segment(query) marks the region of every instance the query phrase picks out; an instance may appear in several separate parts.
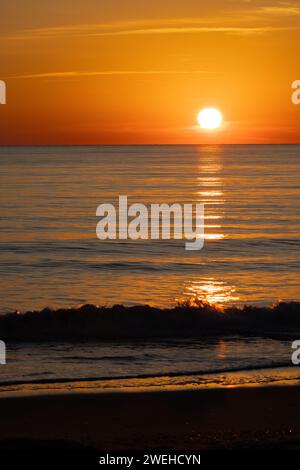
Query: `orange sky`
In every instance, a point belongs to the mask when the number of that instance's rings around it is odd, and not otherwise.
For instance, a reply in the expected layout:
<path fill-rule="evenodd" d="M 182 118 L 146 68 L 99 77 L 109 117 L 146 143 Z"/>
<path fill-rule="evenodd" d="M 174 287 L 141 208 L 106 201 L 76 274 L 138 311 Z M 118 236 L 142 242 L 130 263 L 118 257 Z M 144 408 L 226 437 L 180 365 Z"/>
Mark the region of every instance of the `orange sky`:
<path fill-rule="evenodd" d="M 7 105 L 0 105 L 0 144 L 127 144 L 152 143 L 300 143 L 300 107 L 291 103 L 291 83 L 300 77 L 299 54 L 300 26 L 300 1 L 216 0 L 151 0 L 66 0 L 54 1 L 16 0 L 1 6 L 0 31 L 0 78 L 7 83 Z M 198 111 L 205 106 L 215 106 L 223 112 L 225 123 L 220 131 L 209 133 L 198 130 L 196 119 Z"/>

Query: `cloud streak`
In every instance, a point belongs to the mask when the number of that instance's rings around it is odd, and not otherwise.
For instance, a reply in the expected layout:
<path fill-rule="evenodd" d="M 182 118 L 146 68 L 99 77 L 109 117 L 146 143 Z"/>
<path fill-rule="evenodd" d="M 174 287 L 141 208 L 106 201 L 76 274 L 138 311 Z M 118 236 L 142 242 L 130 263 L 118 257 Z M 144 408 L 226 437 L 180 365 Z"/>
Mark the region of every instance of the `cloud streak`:
<path fill-rule="evenodd" d="M 278 4 L 277 6 L 265 6 L 260 8 L 261 13 L 271 14 L 269 15 L 289 16 L 300 15 L 300 7 L 297 6 L 293 4 L 286 5 L 282 5 Z"/>
<path fill-rule="evenodd" d="M 115 31 L 109 32 L 94 33 L 93 36 L 118 36 L 141 35 L 151 35 L 156 34 L 160 35 L 165 34 L 202 33 L 222 33 L 242 35 L 260 34 L 264 34 L 270 32 L 275 32 L 295 30 L 299 30 L 300 26 L 290 27 L 289 26 L 285 27 L 216 27 L 207 27 L 205 26 L 201 27 L 192 26 L 190 27 L 171 27 L 151 28 Z"/>
<path fill-rule="evenodd" d="M 110 23 L 67 25 L 23 30 L 2 37 L 2 39 L 9 40 L 34 40 L 57 39 L 65 37 L 89 37 L 155 35 L 178 34 L 197 34 L 204 33 L 235 34 L 240 35 L 263 34 L 274 32 L 296 30 L 300 30 L 300 25 L 273 25 L 260 23 L 270 17 L 275 17 L 281 14 L 287 16 L 295 16 L 296 13 L 300 12 L 300 7 L 285 7 L 261 7 L 255 10 L 251 10 L 244 12 L 243 19 L 251 20 L 250 24 L 241 25 L 241 20 L 240 16 L 235 16 L 231 18 L 231 24 L 228 24 L 228 18 L 224 17 L 190 18 L 173 18 L 162 20 L 115 21 Z M 252 26 L 256 19 L 257 25 Z M 253 16 L 247 17 L 246 13 Z"/>
<path fill-rule="evenodd" d="M 109 76 L 140 75 L 180 75 L 203 74 L 212 74 L 216 73 L 212 71 L 198 70 L 187 71 L 179 70 L 115 70 L 111 70 L 109 71 L 94 71 L 90 72 L 84 71 L 72 71 L 50 72 L 41 73 L 27 74 L 5 77 L 7 79 L 22 79 L 57 78 L 98 77 L 105 76 Z"/>

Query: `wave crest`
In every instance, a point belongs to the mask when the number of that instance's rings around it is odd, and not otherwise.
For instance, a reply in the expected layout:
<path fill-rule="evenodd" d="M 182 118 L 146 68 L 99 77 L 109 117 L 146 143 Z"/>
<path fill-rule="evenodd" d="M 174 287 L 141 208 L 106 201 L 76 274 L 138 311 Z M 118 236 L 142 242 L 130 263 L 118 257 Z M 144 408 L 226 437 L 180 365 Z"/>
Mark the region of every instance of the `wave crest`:
<path fill-rule="evenodd" d="M 111 307 L 100 307 L 88 304 L 75 308 L 53 310 L 48 308 L 38 311 L 31 311 L 21 314 L 17 312 L 0 316 L 0 338 L 7 341 L 28 341 L 37 342 L 41 341 L 108 340 L 114 341 L 123 340 L 143 340 L 192 338 L 238 334 L 263 336 L 270 335 L 290 335 L 294 338 L 300 330 L 300 302 L 282 302 L 270 307 L 256 307 L 252 306 L 220 308 L 200 301 L 178 303 L 174 308 L 162 309 L 156 308 L 146 305 L 140 305 L 129 307 L 121 305 L 115 305 Z"/>

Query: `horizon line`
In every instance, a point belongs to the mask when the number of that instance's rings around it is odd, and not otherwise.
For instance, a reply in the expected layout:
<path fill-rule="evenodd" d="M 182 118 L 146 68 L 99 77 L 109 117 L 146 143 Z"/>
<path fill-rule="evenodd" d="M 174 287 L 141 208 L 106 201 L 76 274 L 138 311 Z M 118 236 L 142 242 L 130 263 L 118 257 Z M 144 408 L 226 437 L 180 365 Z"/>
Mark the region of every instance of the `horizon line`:
<path fill-rule="evenodd" d="M 11 147 L 129 147 L 154 146 L 205 146 L 251 146 L 249 145 L 256 146 L 299 146 L 300 142 L 296 143 L 211 143 L 207 143 L 201 142 L 203 143 L 156 143 L 120 144 L 115 144 L 111 143 L 107 144 L 47 144 L 0 144 L 0 148 Z"/>

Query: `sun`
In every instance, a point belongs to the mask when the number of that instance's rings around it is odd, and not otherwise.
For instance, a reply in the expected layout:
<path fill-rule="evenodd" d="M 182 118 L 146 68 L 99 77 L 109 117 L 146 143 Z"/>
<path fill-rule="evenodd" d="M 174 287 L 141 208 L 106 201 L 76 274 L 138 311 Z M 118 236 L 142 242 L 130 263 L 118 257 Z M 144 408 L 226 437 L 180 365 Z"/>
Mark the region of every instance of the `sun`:
<path fill-rule="evenodd" d="M 212 130 L 217 129 L 221 126 L 223 119 L 221 112 L 218 109 L 214 108 L 205 108 L 200 111 L 197 117 L 198 122 L 201 128 L 203 129 Z"/>

